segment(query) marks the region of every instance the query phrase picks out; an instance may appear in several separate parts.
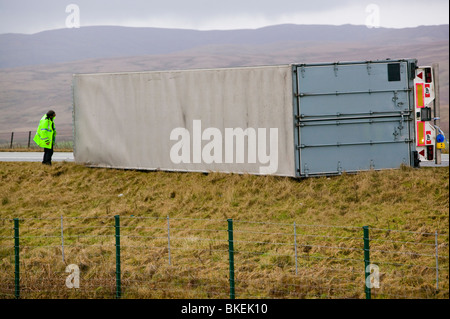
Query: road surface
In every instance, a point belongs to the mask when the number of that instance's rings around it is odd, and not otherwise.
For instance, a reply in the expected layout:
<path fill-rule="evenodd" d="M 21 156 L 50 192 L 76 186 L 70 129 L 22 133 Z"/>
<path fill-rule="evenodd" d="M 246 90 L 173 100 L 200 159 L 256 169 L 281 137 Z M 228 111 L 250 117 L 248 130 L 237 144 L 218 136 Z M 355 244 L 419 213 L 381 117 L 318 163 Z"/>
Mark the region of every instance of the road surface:
<path fill-rule="evenodd" d="M 0 152 L 0 161 L 15 162 L 42 162 L 43 156 L 43 152 Z M 69 152 L 54 152 L 52 159 L 52 161 L 58 162 L 59 161 L 73 162 L 74 158 L 73 153 Z M 432 162 L 421 162 L 421 167 L 449 167 L 449 154 L 442 154 L 441 160 L 443 164 L 437 165 Z"/>
<path fill-rule="evenodd" d="M 433 162 L 421 162 L 420 165 L 422 167 L 442 167 L 449 166 L 449 154 L 441 154 L 441 164 L 439 165 L 437 165 Z"/>
<path fill-rule="evenodd" d="M 42 162 L 43 158 L 43 152 L 0 152 L 0 161 L 13 162 Z M 69 152 L 54 152 L 52 157 L 52 161 L 59 162 L 63 161 L 72 162 L 74 161 L 73 153 Z"/>

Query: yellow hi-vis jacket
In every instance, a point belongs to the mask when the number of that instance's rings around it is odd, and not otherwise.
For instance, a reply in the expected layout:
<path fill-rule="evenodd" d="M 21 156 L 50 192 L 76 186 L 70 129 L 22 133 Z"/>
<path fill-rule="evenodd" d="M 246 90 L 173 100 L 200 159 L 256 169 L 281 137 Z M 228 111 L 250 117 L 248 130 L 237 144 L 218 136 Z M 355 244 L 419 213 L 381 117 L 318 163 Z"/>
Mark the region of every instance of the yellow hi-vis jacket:
<path fill-rule="evenodd" d="M 44 115 L 41 119 L 36 133 L 33 140 L 35 141 L 37 145 L 41 147 L 50 149 L 53 147 L 55 140 L 56 132 L 55 128 L 54 123 L 51 119 L 47 118 L 47 115 Z"/>

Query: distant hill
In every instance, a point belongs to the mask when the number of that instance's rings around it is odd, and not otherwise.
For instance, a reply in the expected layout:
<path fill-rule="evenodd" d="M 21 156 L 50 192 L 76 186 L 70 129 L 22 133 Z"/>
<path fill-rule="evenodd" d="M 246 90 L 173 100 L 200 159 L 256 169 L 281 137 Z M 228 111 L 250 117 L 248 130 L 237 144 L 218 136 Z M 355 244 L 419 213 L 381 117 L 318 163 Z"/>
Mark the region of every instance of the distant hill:
<path fill-rule="evenodd" d="M 0 35 L 0 68 L 6 68 L 44 64 L 49 64 L 96 58 L 105 58 L 146 55 L 157 55 L 173 53 L 187 50 L 202 46 L 215 45 L 266 45 L 270 44 L 299 42 L 306 43 L 350 43 L 371 44 L 376 43 L 385 45 L 410 43 L 414 39 L 424 42 L 448 41 L 449 35 L 448 26 L 426 26 L 417 28 L 405 29 L 368 28 L 364 26 L 345 25 L 341 26 L 307 25 L 279 25 L 252 30 L 202 31 L 177 29 L 137 28 L 109 26 L 84 27 L 77 29 L 62 29 L 42 32 L 30 35 L 16 34 L 6 34 Z"/>
<path fill-rule="evenodd" d="M 448 133 L 449 73 L 449 25 L 397 29 L 384 28 L 370 29 L 364 26 L 280 25 L 251 30 L 205 31 L 170 29 L 116 27 L 111 26 L 53 30 L 30 35 L 16 34 L 0 34 L 0 132 L 34 130 L 38 119 L 50 108 L 57 110 L 57 126 L 70 131 L 72 123 L 72 94 L 71 89 L 72 73 L 82 73 L 138 71 L 245 66 L 297 63 L 326 62 L 359 60 L 363 61 L 390 58 L 417 58 L 422 65 L 438 62 L 440 66 L 442 116 L 442 128 Z"/>

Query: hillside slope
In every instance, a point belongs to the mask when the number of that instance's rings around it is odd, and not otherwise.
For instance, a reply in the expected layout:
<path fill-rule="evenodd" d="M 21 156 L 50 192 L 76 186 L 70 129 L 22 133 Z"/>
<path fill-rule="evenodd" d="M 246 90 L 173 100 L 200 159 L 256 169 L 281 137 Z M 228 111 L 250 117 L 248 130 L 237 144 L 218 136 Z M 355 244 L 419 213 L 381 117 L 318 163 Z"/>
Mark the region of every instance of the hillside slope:
<path fill-rule="evenodd" d="M 339 27 L 282 25 L 253 30 L 219 31 L 205 31 L 102 27 L 82 28 L 78 30 L 60 30 L 43 32 L 33 35 L 0 35 L 0 88 L 0 132 L 8 139 L 11 132 L 34 130 L 38 119 L 51 107 L 58 113 L 57 124 L 61 130 L 72 131 L 72 74 L 79 73 L 141 71 L 266 65 L 275 64 L 372 60 L 390 58 L 417 58 L 422 66 L 436 62 L 440 64 L 442 127 L 448 134 L 449 75 L 448 70 L 449 53 L 448 26 L 424 27 L 404 29 L 368 29 L 363 26 L 343 26 Z"/>
<path fill-rule="evenodd" d="M 202 31 L 174 29 L 146 28 L 134 28 L 109 26 L 85 27 L 77 29 L 63 29 L 46 31 L 30 35 L 16 34 L 6 34 L 0 35 L 0 68 L 6 68 L 44 64 L 49 64 L 96 58 L 106 58 L 145 55 L 158 55 L 179 52 L 203 46 L 232 45 L 248 45 L 252 46 L 300 42 L 305 43 L 326 43 L 343 44 L 348 43 L 396 45 L 411 43 L 411 38 L 415 39 L 416 45 L 420 43 L 430 43 L 448 40 L 448 26 L 424 26 L 415 28 L 399 29 L 374 28 L 370 29 L 364 26 L 345 25 L 341 26 L 313 25 L 278 25 L 252 30 Z"/>

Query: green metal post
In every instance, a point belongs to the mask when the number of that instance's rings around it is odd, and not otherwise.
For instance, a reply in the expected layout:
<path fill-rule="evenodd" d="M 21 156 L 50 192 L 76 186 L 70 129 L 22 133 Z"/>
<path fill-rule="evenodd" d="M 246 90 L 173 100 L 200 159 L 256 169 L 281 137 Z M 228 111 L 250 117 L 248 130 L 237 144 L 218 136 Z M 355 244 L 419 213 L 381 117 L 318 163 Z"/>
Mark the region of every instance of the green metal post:
<path fill-rule="evenodd" d="M 370 258 L 370 254 L 369 233 L 369 226 L 365 226 L 363 227 L 364 235 L 364 253 L 365 273 L 365 289 L 366 299 L 371 299 L 371 289 L 369 285 L 368 284 L 368 280 L 370 280 Z"/>
<path fill-rule="evenodd" d="M 19 256 L 19 219 L 15 218 L 14 221 L 14 239 L 15 259 L 15 298 L 18 299 L 20 298 L 20 277 Z"/>
<path fill-rule="evenodd" d="M 119 299 L 121 298 L 121 273 L 120 252 L 120 219 L 119 215 L 115 215 L 115 231 L 116 245 L 115 243 L 116 249 L 116 298 Z"/>
<path fill-rule="evenodd" d="M 229 278 L 230 284 L 230 299 L 235 299 L 235 290 L 234 269 L 234 255 L 233 234 L 233 223 L 232 219 L 228 219 L 228 231 L 229 251 L 229 266 L 230 280 Z"/>

